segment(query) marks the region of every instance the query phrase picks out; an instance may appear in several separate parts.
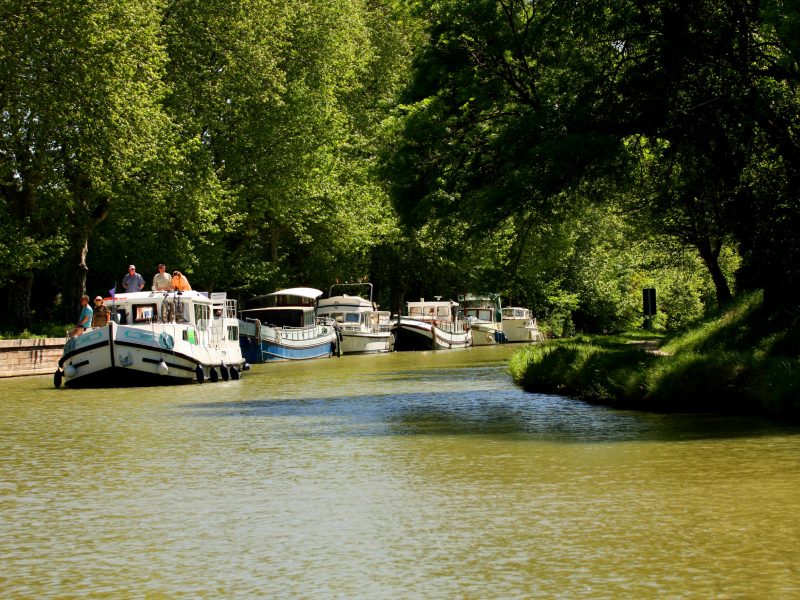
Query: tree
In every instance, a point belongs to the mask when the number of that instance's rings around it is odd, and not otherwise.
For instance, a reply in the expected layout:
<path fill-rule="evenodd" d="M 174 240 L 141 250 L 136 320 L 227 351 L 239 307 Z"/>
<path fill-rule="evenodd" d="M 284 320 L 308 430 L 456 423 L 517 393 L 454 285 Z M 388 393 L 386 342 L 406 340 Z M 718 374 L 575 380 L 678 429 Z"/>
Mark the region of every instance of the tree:
<path fill-rule="evenodd" d="M 23 247 L 27 238 L 42 246 L 32 256 L 55 246 L 42 240 L 56 239 L 69 265 L 66 275 L 65 298 L 70 309 L 86 286 L 88 244 L 94 230 L 107 216 L 116 201 L 140 185 L 146 165 L 154 163 L 163 133 L 170 125 L 159 104 L 164 92 L 162 73 L 165 56 L 159 40 L 160 1 L 113 0 L 100 5 L 69 1 L 56 3 L 5 2 L 1 68 L 2 110 L 3 195 L 8 215 L 17 225 Z M 29 290 L 32 277 L 47 261 L 35 265 L 25 260 L 12 279 Z M 31 318 L 26 310 L 30 303 L 23 290 L 15 299 L 16 317 L 22 324 Z"/>

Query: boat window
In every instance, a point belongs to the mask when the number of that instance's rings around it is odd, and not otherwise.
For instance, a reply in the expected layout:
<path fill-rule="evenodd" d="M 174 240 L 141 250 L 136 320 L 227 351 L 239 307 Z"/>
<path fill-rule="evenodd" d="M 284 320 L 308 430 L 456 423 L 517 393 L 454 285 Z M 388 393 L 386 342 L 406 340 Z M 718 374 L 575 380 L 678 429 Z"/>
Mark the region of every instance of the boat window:
<path fill-rule="evenodd" d="M 155 304 L 142 304 L 134 306 L 134 322 L 136 323 L 149 322 L 153 320 L 157 313 Z"/>
<path fill-rule="evenodd" d="M 262 301 L 263 307 L 281 307 L 304 306 L 309 307 L 315 305 L 315 299 L 303 296 L 287 295 L 278 295 L 276 296 L 269 296 Z M 253 306 L 253 308 L 257 308 L 257 306 Z"/>
<path fill-rule="evenodd" d="M 122 308 L 116 308 L 114 316 L 114 321 L 119 324 L 127 324 L 127 311 Z"/>
<path fill-rule="evenodd" d="M 409 311 L 409 315 L 412 316 L 418 316 L 422 315 L 422 308 L 420 307 L 410 307 Z"/>
<path fill-rule="evenodd" d="M 230 340 L 235 341 L 239 339 L 239 335 L 238 327 L 234 326 L 228 326 L 227 328 L 228 334 L 227 339 Z"/>
<path fill-rule="evenodd" d="M 357 313 L 346 313 L 345 316 L 345 321 L 349 323 L 359 323 L 360 321 L 360 315 Z"/>
<path fill-rule="evenodd" d="M 450 311 L 449 307 L 445 306 L 440 306 L 438 307 L 437 308 L 437 316 L 440 317 L 449 317 L 450 315 Z"/>
<path fill-rule="evenodd" d="M 210 317 L 210 306 L 203 304 L 194 304 L 194 310 L 195 322 L 198 323 L 204 320 L 208 320 Z"/>
<path fill-rule="evenodd" d="M 189 327 L 184 330 L 182 336 L 184 341 L 187 341 L 192 344 L 197 344 L 198 342 L 196 334 L 194 328 Z"/>

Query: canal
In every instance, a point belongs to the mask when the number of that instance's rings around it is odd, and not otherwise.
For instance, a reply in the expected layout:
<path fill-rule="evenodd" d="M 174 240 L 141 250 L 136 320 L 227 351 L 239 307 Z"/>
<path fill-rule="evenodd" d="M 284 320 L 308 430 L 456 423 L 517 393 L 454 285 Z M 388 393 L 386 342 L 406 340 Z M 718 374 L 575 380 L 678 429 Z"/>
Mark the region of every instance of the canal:
<path fill-rule="evenodd" d="M 87 390 L 53 389 L 50 376 L 0 380 L 0 597 L 301 597 L 305 598 L 746 597 L 785 598 L 800 595 L 800 428 L 735 417 L 643 414 L 596 407 L 560 397 L 524 393 L 513 385 L 505 369 L 513 346 L 442 352 L 406 353 L 255 366 L 241 381 L 165 388 Z"/>

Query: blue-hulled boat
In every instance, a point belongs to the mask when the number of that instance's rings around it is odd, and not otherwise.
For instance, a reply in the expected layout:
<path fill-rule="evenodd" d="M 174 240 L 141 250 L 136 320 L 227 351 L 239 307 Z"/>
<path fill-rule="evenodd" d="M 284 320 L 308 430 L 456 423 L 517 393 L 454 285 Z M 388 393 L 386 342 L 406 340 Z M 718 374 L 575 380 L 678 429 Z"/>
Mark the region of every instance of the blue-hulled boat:
<path fill-rule="evenodd" d="M 340 337 L 335 323 L 329 319 L 316 317 L 316 301 L 324 292 L 311 288 L 300 287 L 283 290 L 251 299 L 240 313 L 240 344 L 245 360 L 252 364 L 292 360 L 304 360 L 330 357 L 340 354 Z"/>

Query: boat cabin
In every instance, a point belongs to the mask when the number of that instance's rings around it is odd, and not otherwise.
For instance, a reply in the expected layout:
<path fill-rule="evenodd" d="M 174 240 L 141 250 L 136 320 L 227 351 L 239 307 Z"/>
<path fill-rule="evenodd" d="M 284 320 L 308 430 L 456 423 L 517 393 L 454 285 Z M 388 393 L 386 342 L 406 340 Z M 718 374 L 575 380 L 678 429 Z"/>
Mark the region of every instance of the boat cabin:
<path fill-rule="evenodd" d="M 407 316 L 412 319 L 427 321 L 455 321 L 459 316 L 459 303 L 452 301 L 443 301 L 438 299 L 434 301 L 426 301 L 423 297 L 418 301 L 411 301 L 407 302 Z"/>
<path fill-rule="evenodd" d="M 501 311 L 501 304 L 499 296 L 479 296 L 468 294 L 463 297 L 461 302 L 465 317 L 473 321 L 477 321 L 491 323 L 498 323 L 502 320 Z"/>
<path fill-rule="evenodd" d="M 530 319 L 531 317 L 529 309 L 516 307 L 507 307 L 502 309 L 502 319 Z"/>
<path fill-rule="evenodd" d="M 240 316 L 243 320 L 259 320 L 262 324 L 278 327 L 307 327 L 315 325 L 316 317 L 316 298 L 322 295 L 321 291 L 310 288 L 292 288 L 253 298 L 247 304 L 247 308 L 241 311 Z"/>
<path fill-rule="evenodd" d="M 235 308 L 227 310 L 225 298 L 213 300 L 203 293 L 191 291 L 178 293 L 144 292 L 132 293 L 105 299 L 104 303 L 112 313 L 112 319 L 119 325 L 139 325 L 157 322 L 166 323 L 182 323 L 199 325 L 209 321 L 214 317 L 219 318 L 232 309 L 235 314 Z"/>

